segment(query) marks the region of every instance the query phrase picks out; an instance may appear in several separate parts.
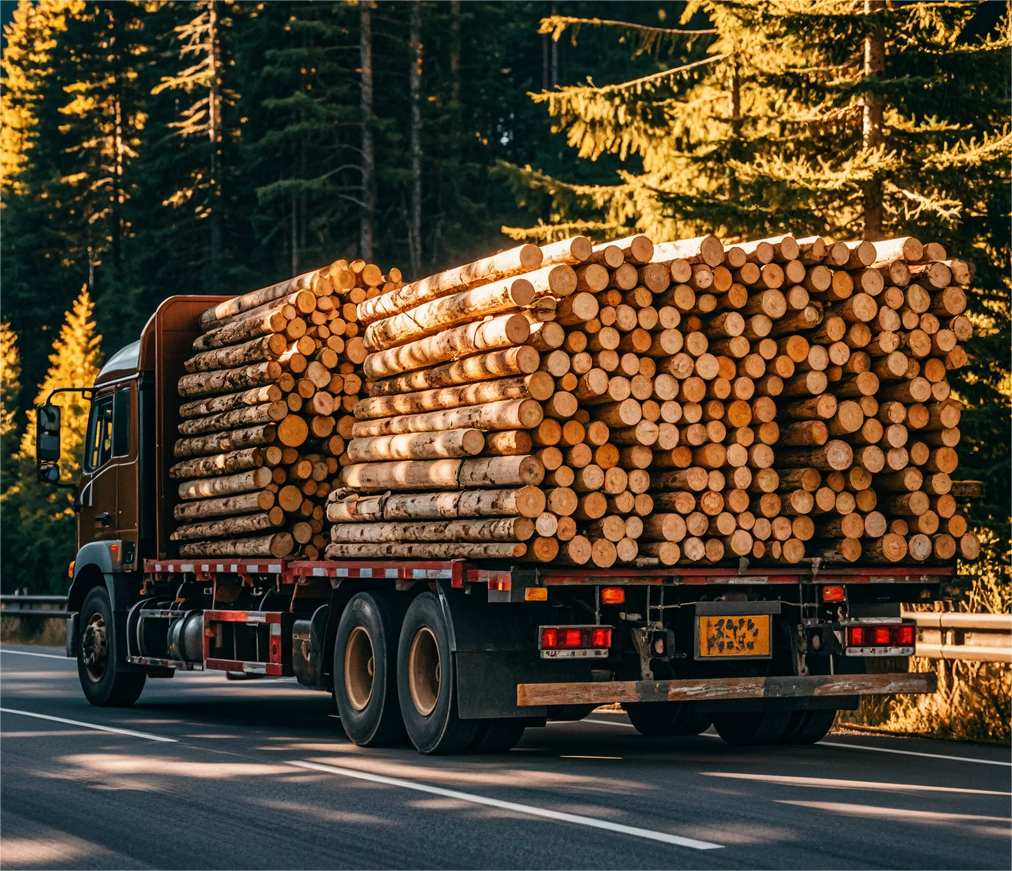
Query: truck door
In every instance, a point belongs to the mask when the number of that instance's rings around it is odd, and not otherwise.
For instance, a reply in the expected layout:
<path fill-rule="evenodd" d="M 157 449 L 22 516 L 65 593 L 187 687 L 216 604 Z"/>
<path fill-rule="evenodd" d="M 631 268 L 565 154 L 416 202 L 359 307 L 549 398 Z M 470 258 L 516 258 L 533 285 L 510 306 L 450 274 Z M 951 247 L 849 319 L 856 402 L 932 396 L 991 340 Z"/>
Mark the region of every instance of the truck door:
<path fill-rule="evenodd" d="M 137 467 L 133 405 L 136 393 L 134 386 L 129 384 L 93 399 L 86 438 L 82 482 L 79 494 L 78 532 L 79 546 L 98 540 L 124 539 L 137 542 Z"/>

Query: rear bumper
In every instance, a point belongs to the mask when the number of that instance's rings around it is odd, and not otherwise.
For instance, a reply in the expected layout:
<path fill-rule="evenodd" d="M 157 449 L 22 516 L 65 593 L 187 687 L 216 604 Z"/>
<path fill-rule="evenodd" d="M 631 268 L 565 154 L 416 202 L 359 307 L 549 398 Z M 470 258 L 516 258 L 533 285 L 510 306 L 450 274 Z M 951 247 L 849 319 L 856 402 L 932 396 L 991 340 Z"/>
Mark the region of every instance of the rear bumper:
<path fill-rule="evenodd" d="M 936 692 L 937 682 L 934 673 L 897 673 L 889 674 L 753 677 L 671 681 L 622 681 L 579 683 L 530 683 L 517 685 L 517 706 L 532 706 L 676 701 L 681 702 L 701 702 L 735 700 L 771 700 L 891 694 L 915 694 Z"/>

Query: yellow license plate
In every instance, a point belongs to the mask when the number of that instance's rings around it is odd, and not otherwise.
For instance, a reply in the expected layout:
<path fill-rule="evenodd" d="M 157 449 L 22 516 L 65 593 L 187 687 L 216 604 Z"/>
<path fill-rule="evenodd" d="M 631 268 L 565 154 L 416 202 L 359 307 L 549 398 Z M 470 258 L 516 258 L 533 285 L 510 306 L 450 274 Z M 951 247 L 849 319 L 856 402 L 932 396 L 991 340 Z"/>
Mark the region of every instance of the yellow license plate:
<path fill-rule="evenodd" d="M 698 616 L 698 655 L 699 659 L 719 657 L 771 657 L 771 615 L 767 614 L 752 615 L 714 615 Z"/>

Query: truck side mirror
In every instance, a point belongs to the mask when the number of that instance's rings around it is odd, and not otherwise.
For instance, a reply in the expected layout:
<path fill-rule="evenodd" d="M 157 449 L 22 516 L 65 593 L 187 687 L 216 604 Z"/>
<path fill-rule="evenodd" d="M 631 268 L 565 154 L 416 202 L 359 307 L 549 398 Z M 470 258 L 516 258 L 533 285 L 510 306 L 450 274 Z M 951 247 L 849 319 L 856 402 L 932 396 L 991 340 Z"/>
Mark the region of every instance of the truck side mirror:
<path fill-rule="evenodd" d="M 58 406 L 47 404 L 38 407 L 36 423 L 36 458 L 38 463 L 58 463 L 61 457 L 61 410 Z"/>

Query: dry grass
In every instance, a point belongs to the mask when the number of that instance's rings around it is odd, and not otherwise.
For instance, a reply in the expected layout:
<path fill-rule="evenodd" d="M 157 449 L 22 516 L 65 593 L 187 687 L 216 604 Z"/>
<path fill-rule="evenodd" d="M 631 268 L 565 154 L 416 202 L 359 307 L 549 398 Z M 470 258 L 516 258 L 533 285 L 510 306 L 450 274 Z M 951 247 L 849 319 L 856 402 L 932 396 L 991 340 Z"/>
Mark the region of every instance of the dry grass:
<path fill-rule="evenodd" d="M 43 618 L 34 616 L 25 618 L 17 617 L 0 617 L 0 642 L 11 644 L 48 646 L 53 647 L 66 647 L 66 618 Z"/>

